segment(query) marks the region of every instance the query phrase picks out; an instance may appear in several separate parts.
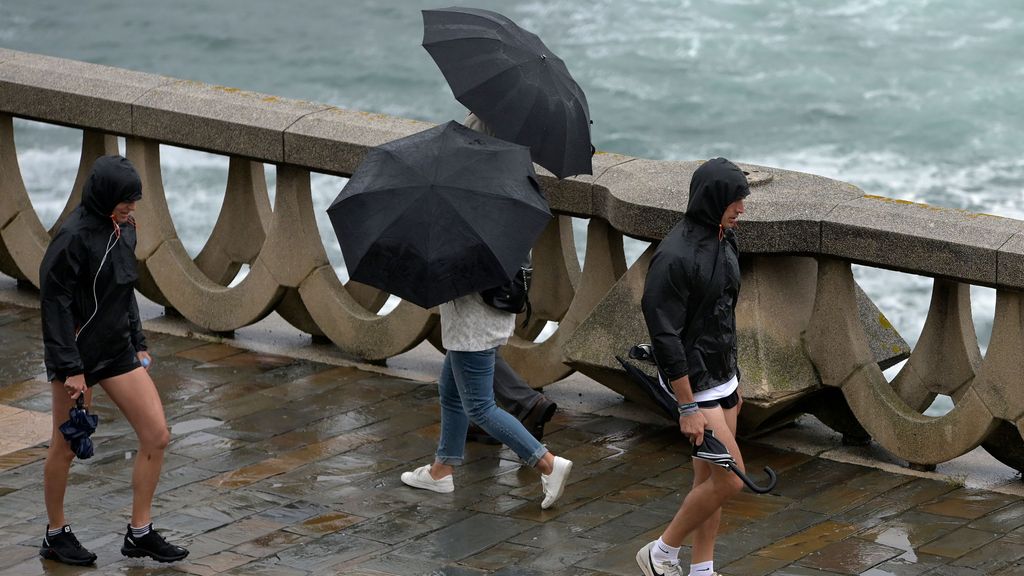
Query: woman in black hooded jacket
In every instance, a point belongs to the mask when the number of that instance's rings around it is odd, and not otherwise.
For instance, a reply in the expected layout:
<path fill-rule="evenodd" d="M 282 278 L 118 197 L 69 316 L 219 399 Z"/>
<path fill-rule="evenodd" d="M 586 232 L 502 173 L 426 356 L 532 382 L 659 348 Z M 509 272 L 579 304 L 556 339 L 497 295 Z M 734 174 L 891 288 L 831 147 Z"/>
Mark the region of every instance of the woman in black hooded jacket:
<path fill-rule="evenodd" d="M 132 517 L 120 552 L 129 557 L 147 556 L 163 562 L 181 560 L 189 551 L 169 544 L 151 526 L 151 505 L 169 436 L 161 400 L 147 369 L 152 360 L 147 351 L 134 290 L 137 277 L 135 253 L 136 235 L 132 214 L 142 195 L 141 179 L 129 161 L 117 155 L 97 158 L 85 186 L 81 204 L 71 213 L 49 245 L 40 268 L 41 309 L 45 364 L 52 391 L 53 434 L 44 469 L 44 495 L 49 523 L 40 551 L 41 556 L 68 564 L 89 565 L 97 558 L 80 544 L 64 518 L 64 498 L 70 465 L 75 455 L 59 429 L 79 397 L 84 394 L 86 406 L 91 402 L 91 387 L 98 383 L 118 406 L 140 439 L 132 479 L 133 495 Z"/>
<path fill-rule="evenodd" d="M 744 462 L 734 439 L 740 405 L 735 309 L 740 286 L 739 253 L 734 230 L 750 189 L 745 174 L 733 162 L 717 157 L 701 165 L 692 175 L 686 216 L 664 237 L 651 260 L 641 304 L 662 382 L 670 385 L 678 402 L 680 431 L 695 445 L 701 445 L 706 428 L 727 447 L 741 470 Z M 657 576 L 677 570 L 679 548 L 687 535 L 694 534 L 689 575 L 713 576 L 713 551 L 723 503 L 743 487 L 738 477 L 724 468 L 694 458 L 694 484 L 663 536 L 640 549 L 635 558 L 646 576 Z"/>

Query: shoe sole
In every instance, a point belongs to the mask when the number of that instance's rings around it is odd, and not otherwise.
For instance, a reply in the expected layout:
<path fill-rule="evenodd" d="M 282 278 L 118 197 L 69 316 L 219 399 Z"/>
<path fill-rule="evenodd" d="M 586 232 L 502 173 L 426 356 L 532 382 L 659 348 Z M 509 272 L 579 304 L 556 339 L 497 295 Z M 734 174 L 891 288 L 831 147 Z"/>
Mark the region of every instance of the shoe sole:
<path fill-rule="evenodd" d="M 79 566 L 89 566 L 95 564 L 96 558 L 89 560 L 73 560 L 68 558 L 64 558 L 52 549 L 42 549 L 38 552 L 42 558 L 70 565 Z"/>
<path fill-rule="evenodd" d="M 412 480 L 407 480 L 402 477 L 401 481 L 408 486 L 419 489 L 423 489 L 439 493 L 454 493 L 454 487 L 450 488 L 444 488 L 434 485 L 421 484 L 414 479 Z"/>
<path fill-rule="evenodd" d="M 188 556 L 188 552 L 180 556 L 171 557 L 161 556 L 148 551 L 136 548 L 129 548 L 121 547 L 121 554 L 126 557 L 135 558 L 140 558 L 147 557 L 159 562 L 165 563 L 174 562 L 182 560 Z"/>

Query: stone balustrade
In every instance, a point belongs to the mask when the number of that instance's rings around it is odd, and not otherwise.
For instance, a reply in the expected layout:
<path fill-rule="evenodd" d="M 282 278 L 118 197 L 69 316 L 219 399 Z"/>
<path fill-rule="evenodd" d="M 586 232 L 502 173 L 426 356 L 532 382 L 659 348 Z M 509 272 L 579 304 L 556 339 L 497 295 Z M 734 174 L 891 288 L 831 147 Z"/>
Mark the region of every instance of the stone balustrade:
<path fill-rule="evenodd" d="M 809 411 L 853 441 L 871 438 L 904 461 L 926 466 L 949 460 L 981 445 L 1012 467 L 1024 469 L 1024 446 L 1018 426 L 1024 421 L 1024 221 L 869 196 L 850 184 L 794 171 L 743 165 L 753 186 L 741 232 L 743 286 L 738 312 L 746 430 L 770 427 Z M 126 151 L 143 180 L 145 200 L 138 205 L 140 292 L 208 331 L 231 332 L 276 312 L 303 332 L 328 338 L 351 356 L 380 362 L 429 340 L 439 345 L 437 315 L 405 302 L 381 315 L 387 294 L 355 282 L 342 283 L 329 263 L 315 220 L 310 188 L 310 172 L 350 175 L 371 147 L 426 129 L 429 124 L 92 64 L 0 49 L 0 272 L 37 287 L 39 264 L 52 232 L 39 222 L 21 178 L 14 136 L 14 116 L 82 129 L 81 159 L 64 214 L 76 206 L 93 159 L 119 152 L 117 136 L 126 138 Z M 558 180 L 541 171 L 543 186 L 556 215 L 534 250 L 533 317 L 501 352 L 536 388 L 554 383 L 578 370 L 639 403 L 649 402 L 613 357 L 646 338 L 638 303 L 651 250 L 627 267 L 622 236 L 656 241 L 682 216 L 691 174 L 700 162 L 656 161 L 602 153 L 595 156 L 594 175 Z M 178 237 L 163 191 L 160 144 L 204 150 L 230 158 L 222 211 L 204 248 L 192 259 Z M 851 263 L 934 277 L 934 288 L 925 328 L 913 353 L 854 282 Z M 982 359 L 971 319 L 969 285 L 995 287 L 997 300 L 992 339 Z M 577 260 L 572 217 L 589 218 L 584 262 Z M 955 409 L 940 418 L 921 414 L 940 392 L 954 398 Z M 276 166 L 277 190 L 271 207 L 263 165 Z M 887 382 L 881 370 L 910 357 L 893 382 Z M 537 337 L 551 321 L 558 329 L 541 342 Z M 230 285 L 244 264 L 250 271 L 237 285 Z"/>

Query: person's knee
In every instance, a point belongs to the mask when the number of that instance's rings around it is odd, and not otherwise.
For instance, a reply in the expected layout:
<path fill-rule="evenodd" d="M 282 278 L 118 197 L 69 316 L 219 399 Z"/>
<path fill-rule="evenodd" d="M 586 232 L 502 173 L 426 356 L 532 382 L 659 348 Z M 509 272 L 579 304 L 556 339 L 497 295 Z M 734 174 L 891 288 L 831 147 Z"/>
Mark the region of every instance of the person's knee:
<path fill-rule="evenodd" d="M 52 441 L 48 451 L 48 457 L 54 461 L 65 465 L 70 466 L 75 456 L 68 442 L 62 438 L 61 439 Z"/>
<path fill-rule="evenodd" d="M 170 439 L 170 433 L 166 426 L 156 427 L 139 435 L 140 445 L 144 450 L 159 451 L 163 451 L 169 443 Z"/>
<path fill-rule="evenodd" d="M 492 401 L 490 402 L 482 402 L 464 405 L 464 409 L 468 417 L 476 424 L 481 425 L 490 418 L 492 411 L 496 409 L 496 404 Z"/>
<path fill-rule="evenodd" d="M 716 488 L 726 499 L 736 495 L 744 488 L 744 484 L 738 476 L 730 472 L 727 476 L 723 476 L 716 484 Z"/>

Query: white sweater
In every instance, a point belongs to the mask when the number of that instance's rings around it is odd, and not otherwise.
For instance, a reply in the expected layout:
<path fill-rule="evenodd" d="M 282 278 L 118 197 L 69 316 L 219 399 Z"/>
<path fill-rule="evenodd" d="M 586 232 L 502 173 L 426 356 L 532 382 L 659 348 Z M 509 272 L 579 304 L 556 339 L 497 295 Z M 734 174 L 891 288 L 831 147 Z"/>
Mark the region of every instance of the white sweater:
<path fill-rule="evenodd" d="M 442 344 L 447 350 L 472 352 L 485 350 L 506 344 L 515 327 L 515 315 L 492 307 L 486 304 L 478 293 L 472 293 L 439 305 L 442 333 Z"/>

